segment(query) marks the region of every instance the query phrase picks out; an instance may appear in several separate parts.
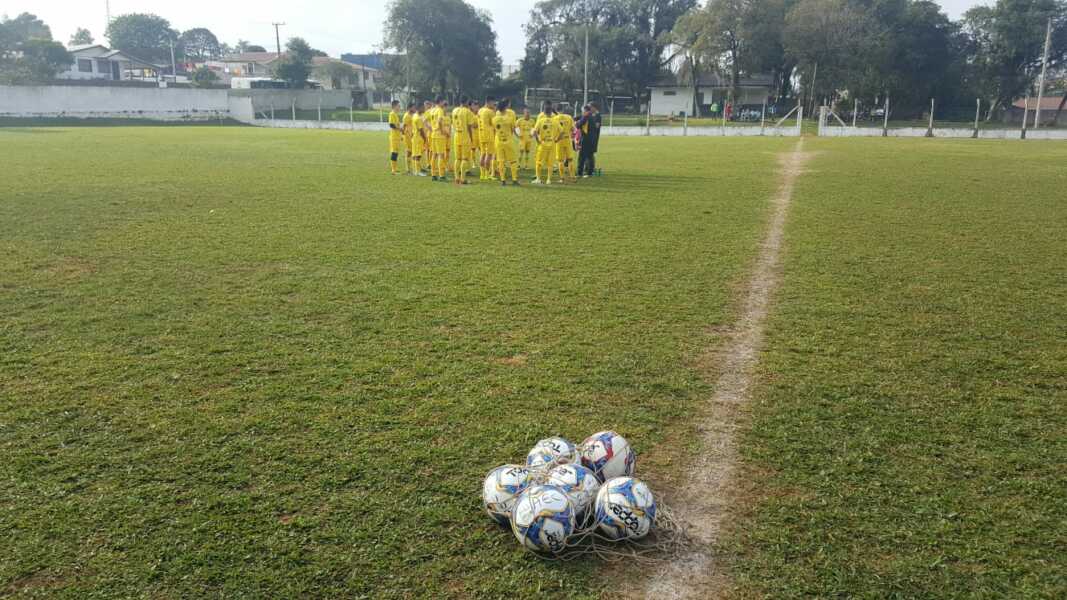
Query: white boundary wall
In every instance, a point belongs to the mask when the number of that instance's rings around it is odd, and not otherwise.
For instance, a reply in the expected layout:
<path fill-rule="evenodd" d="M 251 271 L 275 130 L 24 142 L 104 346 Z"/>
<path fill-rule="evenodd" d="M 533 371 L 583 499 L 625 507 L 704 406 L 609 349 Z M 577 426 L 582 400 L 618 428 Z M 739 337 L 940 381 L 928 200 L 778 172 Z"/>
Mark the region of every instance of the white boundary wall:
<path fill-rule="evenodd" d="M 762 129 L 756 126 L 750 127 L 692 127 L 688 128 L 678 127 L 603 127 L 602 136 L 633 137 L 651 136 L 656 137 L 743 137 L 766 136 L 771 137 L 800 136 L 800 127 L 769 127 Z M 388 125 L 384 123 L 360 122 L 352 123 L 341 121 L 323 121 L 268 119 L 257 119 L 248 122 L 257 126 L 276 128 L 301 129 L 313 129 L 384 132 L 388 131 Z M 244 119 L 233 116 L 238 120 Z"/>
<path fill-rule="evenodd" d="M 195 120 L 213 120 L 229 116 L 228 90 L 220 89 L 110 87 L 106 86 L 0 86 L 0 117 L 35 118 L 61 117 L 76 118 L 125 118 L 170 121 Z"/>
<path fill-rule="evenodd" d="M 979 129 L 977 137 L 973 128 L 946 128 L 940 129 L 935 127 L 932 131 L 934 138 L 942 138 L 965 139 L 969 138 L 986 139 L 1007 139 L 1018 140 L 1023 138 L 1020 130 L 997 129 Z M 883 137 L 883 129 L 868 127 L 850 127 L 828 126 L 819 129 L 819 137 Z M 1025 140 L 1067 140 L 1067 130 L 1059 129 L 1038 129 L 1036 130 L 1027 130 Z M 928 128 L 920 127 L 890 128 L 886 130 L 884 137 L 927 137 Z"/>

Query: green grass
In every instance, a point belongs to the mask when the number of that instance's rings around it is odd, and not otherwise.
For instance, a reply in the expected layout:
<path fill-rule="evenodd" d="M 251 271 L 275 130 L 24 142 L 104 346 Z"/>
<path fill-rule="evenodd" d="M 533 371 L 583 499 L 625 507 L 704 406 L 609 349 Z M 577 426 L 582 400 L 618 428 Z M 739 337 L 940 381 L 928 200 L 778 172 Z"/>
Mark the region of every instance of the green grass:
<path fill-rule="evenodd" d="M 787 233 L 784 275 L 760 368 L 761 384 L 743 449 L 756 492 L 754 509 L 736 526 L 730 547 L 743 594 L 777 597 L 1063 597 L 1067 591 L 1067 340 L 1067 203 L 1067 146 L 1055 143 L 922 140 L 808 140 L 807 149 L 820 152 L 798 184 Z"/>
<path fill-rule="evenodd" d="M 731 320 L 731 294 L 755 254 L 774 188 L 775 154 L 792 144 L 788 140 L 613 139 L 602 142 L 605 176 L 571 187 L 505 189 L 483 184 L 465 189 L 387 174 L 383 135 L 239 128 L 127 128 L 1 129 L 0 296 L 0 593 L 28 597 L 522 597 L 592 598 L 601 590 L 597 563 L 548 564 L 526 554 L 480 512 L 480 479 L 491 466 L 520 459 L 538 438 L 557 433 L 577 439 L 602 428 L 618 428 L 649 458 L 679 452 L 662 440 L 688 428 L 693 406 L 709 394 L 693 358 L 718 339 L 712 331 Z M 645 461 L 643 474 L 654 483 L 665 475 Z"/>

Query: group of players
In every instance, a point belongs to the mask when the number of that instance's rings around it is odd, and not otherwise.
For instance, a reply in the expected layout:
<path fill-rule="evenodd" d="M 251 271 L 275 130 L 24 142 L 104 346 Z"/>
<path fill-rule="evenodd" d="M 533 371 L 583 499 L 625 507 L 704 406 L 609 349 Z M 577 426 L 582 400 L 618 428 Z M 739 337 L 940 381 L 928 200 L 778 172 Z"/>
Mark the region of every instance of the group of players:
<path fill-rule="evenodd" d="M 528 169 L 531 156 L 534 160 L 535 184 L 551 184 L 553 171 L 558 168 L 560 183 L 577 181 L 575 154 L 575 121 L 570 115 L 556 111 L 552 102 L 545 101 L 537 118 L 533 120 L 527 108 L 519 118 L 506 98 L 499 101 L 489 96 L 484 103 L 464 96 L 450 112 L 448 100 L 438 96 L 435 102 L 411 103 L 402 114 L 400 102 L 394 100 L 389 117 L 389 139 L 390 167 L 394 175 L 409 174 L 425 176 L 424 168 L 428 168 L 432 180 L 445 182 L 450 171 L 456 185 L 468 185 L 468 171 L 477 164 L 480 182 L 499 181 L 502 186 L 508 185 L 507 174 L 511 175 L 511 185 L 519 186 L 519 169 Z M 399 164 L 401 155 L 406 159 L 403 172 Z"/>

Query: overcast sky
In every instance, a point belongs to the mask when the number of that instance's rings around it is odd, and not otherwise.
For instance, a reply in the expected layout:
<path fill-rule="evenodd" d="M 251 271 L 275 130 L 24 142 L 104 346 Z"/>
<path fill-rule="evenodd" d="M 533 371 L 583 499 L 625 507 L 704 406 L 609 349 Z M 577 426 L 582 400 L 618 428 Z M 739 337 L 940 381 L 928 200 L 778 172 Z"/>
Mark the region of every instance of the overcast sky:
<path fill-rule="evenodd" d="M 181 30 L 206 26 L 223 41 L 232 44 L 241 38 L 272 50 L 275 43 L 272 22 L 284 22 L 281 32 L 283 46 L 286 37 L 303 36 L 314 46 L 334 56 L 347 52 L 366 53 L 375 50 L 381 44 L 381 34 L 386 15 L 386 1 L 366 2 L 347 0 L 306 0 L 302 2 L 275 0 L 260 0 L 250 3 L 221 0 L 184 0 L 179 3 L 161 0 L 110 0 L 111 16 L 132 12 L 151 12 L 168 19 L 174 28 Z M 89 29 L 98 42 L 106 42 L 103 35 L 106 22 L 106 0 L 2 0 L 0 11 L 11 17 L 24 12 L 34 13 L 51 27 L 54 38 L 65 43 L 78 26 Z M 523 54 L 524 36 L 522 27 L 537 0 L 468 0 L 475 6 L 488 10 L 492 15 L 504 64 L 516 64 Z M 957 18 L 969 7 L 983 2 L 979 0 L 938 0 L 950 17 Z"/>

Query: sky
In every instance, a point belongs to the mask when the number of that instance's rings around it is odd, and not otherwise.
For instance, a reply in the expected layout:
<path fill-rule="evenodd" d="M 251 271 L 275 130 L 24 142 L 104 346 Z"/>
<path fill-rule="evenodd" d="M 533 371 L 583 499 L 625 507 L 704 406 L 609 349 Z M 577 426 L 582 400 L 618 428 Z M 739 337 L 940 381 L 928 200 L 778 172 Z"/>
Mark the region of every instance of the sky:
<path fill-rule="evenodd" d="M 386 18 L 386 1 L 310 0 L 299 2 L 276 0 L 261 0 L 251 3 L 210 0 L 184 0 L 179 3 L 161 0 L 4 0 L 0 4 L 0 15 L 15 16 L 23 12 L 34 13 L 51 27 L 54 38 L 65 43 L 79 26 L 89 29 L 98 43 L 106 43 L 104 36 L 108 1 L 112 16 L 132 12 L 148 12 L 157 14 L 169 20 L 173 28 L 181 30 L 207 26 L 223 42 L 234 44 L 241 38 L 273 51 L 275 43 L 273 22 L 282 22 L 281 35 L 283 45 L 288 37 L 299 36 L 308 40 L 311 45 L 335 56 L 345 53 L 367 53 L 377 50 L 381 43 L 383 24 Z M 488 11 L 492 16 L 504 65 L 517 64 L 524 54 L 525 37 L 522 27 L 537 0 L 467 0 L 475 6 Z M 970 7 L 984 2 L 980 0 L 938 0 L 950 17 L 957 18 Z"/>

